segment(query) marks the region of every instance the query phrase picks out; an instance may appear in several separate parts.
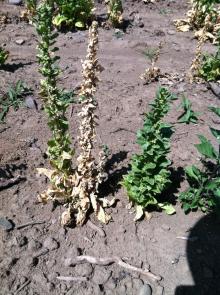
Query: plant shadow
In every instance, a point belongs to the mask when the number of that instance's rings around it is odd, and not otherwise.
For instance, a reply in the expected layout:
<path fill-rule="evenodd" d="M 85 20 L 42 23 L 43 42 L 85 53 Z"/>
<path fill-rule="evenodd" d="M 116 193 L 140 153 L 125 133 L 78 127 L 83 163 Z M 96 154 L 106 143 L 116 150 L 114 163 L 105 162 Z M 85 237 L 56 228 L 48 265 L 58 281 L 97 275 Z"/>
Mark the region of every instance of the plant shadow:
<path fill-rule="evenodd" d="M 176 198 L 175 194 L 179 192 L 180 187 L 181 183 L 184 179 L 184 177 L 185 173 L 183 168 L 181 167 L 175 168 L 171 167 L 170 170 L 171 174 L 170 177 L 171 183 L 167 189 L 159 196 L 158 201 L 159 202 L 168 202 L 174 205 L 176 204 Z"/>
<path fill-rule="evenodd" d="M 17 171 L 18 170 L 25 170 L 27 169 L 27 165 L 23 163 L 22 163 L 18 165 L 14 164 L 6 164 L 4 168 L 1 168 L 0 166 L 0 178 L 7 179 L 13 178 L 14 177 L 13 172 Z"/>
<path fill-rule="evenodd" d="M 118 191 L 121 186 L 120 182 L 122 179 L 123 175 L 127 174 L 129 167 L 127 166 L 121 166 L 123 167 L 114 169 L 115 165 L 120 163 L 124 161 L 127 157 L 128 152 L 126 151 L 121 151 L 117 153 L 112 155 L 110 159 L 108 159 L 105 166 L 105 170 L 107 173 L 107 178 L 101 185 L 100 183 L 99 192 L 99 197 L 102 198 L 108 196 L 109 194 L 113 194 L 113 195 Z"/>
<path fill-rule="evenodd" d="M 13 73 L 17 70 L 26 66 L 33 64 L 35 62 L 29 62 L 23 63 L 19 62 L 21 63 L 6 64 L 1 66 L 0 70 L 1 70 Z"/>
<path fill-rule="evenodd" d="M 186 251 L 188 264 L 194 281 L 194 286 L 181 285 L 176 287 L 175 295 L 220 295 L 220 230 L 219 232 L 220 220 L 219 215 L 212 213 L 201 218 L 190 230 L 189 236 L 187 240 L 187 244 Z"/>
<path fill-rule="evenodd" d="M 107 22 L 109 22 L 108 15 L 105 13 L 101 14 L 100 14 L 96 16 L 96 19 L 99 25 L 99 27 L 104 27 L 109 28 L 111 27 L 110 23 Z M 125 33 L 128 28 L 132 26 L 132 24 L 130 20 L 128 19 L 123 19 L 123 20 L 120 26 L 116 28 L 112 28 L 115 29 L 119 29 L 123 31 Z M 106 25 L 107 23 L 107 27 Z"/>

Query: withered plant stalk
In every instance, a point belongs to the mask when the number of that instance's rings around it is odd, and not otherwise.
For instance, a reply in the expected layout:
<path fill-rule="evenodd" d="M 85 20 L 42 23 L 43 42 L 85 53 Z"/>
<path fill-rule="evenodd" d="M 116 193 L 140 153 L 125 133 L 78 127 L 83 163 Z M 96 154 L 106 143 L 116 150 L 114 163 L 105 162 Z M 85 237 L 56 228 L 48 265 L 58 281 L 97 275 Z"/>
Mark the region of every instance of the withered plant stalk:
<path fill-rule="evenodd" d="M 97 57 L 98 37 L 98 26 L 97 22 L 93 22 L 89 32 L 89 41 L 86 59 L 82 64 L 83 72 L 82 70 L 83 81 L 81 87 L 80 95 L 82 99 L 82 108 L 78 115 L 80 119 L 80 125 L 79 129 L 80 133 L 78 140 L 79 140 L 80 154 L 77 159 L 78 163 L 77 169 L 75 173 L 76 183 L 72 193 L 73 202 L 70 205 L 67 211 L 63 213 L 62 220 L 63 224 L 67 223 L 73 214 L 77 211 L 76 218 L 76 224 L 83 224 L 86 218 L 87 213 L 91 206 L 95 212 L 99 220 L 105 223 L 109 221 L 111 217 L 105 213 L 103 207 L 110 205 L 112 204 L 106 200 L 102 200 L 102 207 L 100 204 L 101 200 L 98 200 L 98 187 L 105 177 L 104 168 L 106 160 L 106 155 L 104 151 L 100 151 L 97 165 L 94 155 L 94 145 L 96 136 L 97 116 L 95 113 L 98 104 L 94 96 L 96 91 L 98 80 L 97 73 L 100 72 L 100 68 Z"/>

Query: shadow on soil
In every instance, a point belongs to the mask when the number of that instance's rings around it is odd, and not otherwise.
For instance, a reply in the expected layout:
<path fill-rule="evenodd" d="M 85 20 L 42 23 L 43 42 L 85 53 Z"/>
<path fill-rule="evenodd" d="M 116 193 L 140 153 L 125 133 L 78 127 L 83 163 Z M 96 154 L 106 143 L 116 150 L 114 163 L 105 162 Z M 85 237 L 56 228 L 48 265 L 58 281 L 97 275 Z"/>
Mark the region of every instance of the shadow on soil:
<path fill-rule="evenodd" d="M 7 179 L 14 177 L 13 174 L 13 172 L 18 171 L 16 170 L 22 171 L 20 170 L 25 170 L 27 169 L 27 165 L 22 163 L 22 164 L 17 165 L 15 164 L 7 164 L 3 167 L 0 167 L 0 178 Z"/>
<path fill-rule="evenodd" d="M 187 244 L 187 258 L 191 273 L 194 280 L 195 286 L 178 286 L 176 289 L 175 295 L 220 295 L 220 219 L 217 215 L 211 214 L 201 218 L 190 231 L 189 238 Z"/>
<path fill-rule="evenodd" d="M 33 64 L 35 62 L 28 62 L 24 63 L 20 63 L 6 64 L 1 66 L 1 67 L 3 71 L 7 71 L 13 73 L 17 70 L 26 66 Z"/>
<path fill-rule="evenodd" d="M 111 156 L 113 157 L 111 157 L 107 162 L 105 168 L 106 173 L 107 171 L 108 177 L 102 184 L 101 183 L 99 190 L 100 194 L 100 198 L 108 196 L 107 195 L 116 193 L 121 186 L 120 182 L 122 179 L 123 175 L 127 174 L 128 170 L 128 167 L 126 166 L 114 170 L 114 166 L 118 166 L 115 164 L 118 164 L 122 162 L 127 158 L 127 153 L 129 153 L 125 151 L 121 151 Z"/>
<path fill-rule="evenodd" d="M 164 191 L 158 199 L 159 202 L 168 202 L 174 205 L 176 204 L 176 198 L 175 194 L 179 192 L 180 187 L 181 183 L 184 179 L 184 177 L 185 173 L 183 168 L 181 167 L 179 167 L 175 169 L 171 167 L 170 170 L 171 174 L 170 176 L 171 184 L 168 188 L 168 189 Z"/>

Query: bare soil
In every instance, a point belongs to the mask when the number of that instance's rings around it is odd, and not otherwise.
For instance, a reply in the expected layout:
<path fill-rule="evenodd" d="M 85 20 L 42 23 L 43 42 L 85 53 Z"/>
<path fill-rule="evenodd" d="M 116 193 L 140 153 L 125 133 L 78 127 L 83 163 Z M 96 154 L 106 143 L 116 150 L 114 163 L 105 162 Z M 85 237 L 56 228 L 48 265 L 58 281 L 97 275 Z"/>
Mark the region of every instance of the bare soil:
<path fill-rule="evenodd" d="M 62 208 L 52 204 L 42 205 L 37 202 L 37 196 L 48 184 L 44 178 L 36 176 L 36 167 L 48 167 L 48 161 L 45 155 L 47 141 L 50 136 L 46 118 L 38 92 L 40 76 L 36 59 L 37 36 L 33 26 L 19 20 L 22 7 L 9 5 L 5 2 L 0 2 L 0 14 L 8 13 L 10 20 L 0 31 L 0 44 L 5 44 L 10 53 L 9 59 L 4 69 L 0 70 L 0 91 L 4 93 L 9 85 L 20 79 L 26 82 L 34 91 L 32 98 L 37 102 L 37 108 L 23 106 L 16 112 L 11 108 L 6 118 L 6 123 L 0 125 L 1 142 L 0 147 L 0 177 L 7 180 L 20 174 L 24 179 L 15 184 L 1 189 L 0 196 L 1 211 L 0 216 L 9 218 L 15 225 L 14 230 L 6 231 L 1 226 L 0 263 L 0 295 L 16 294 L 23 295 L 71 294 L 141 295 L 140 290 L 143 283 L 150 284 L 154 295 L 193 294 L 220 294 L 220 245 L 219 218 L 196 212 L 185 215 L 175 197 L 186 185 L 183 180 L 183 168 L 192 163 L 199 164 L 199 156 L 194 146 L 198 141 L 197 134 L 203 134 L 211 139 L 208 126 L 216 127 L 219 122 L 206 108 L 211 105 L 219 106 L 219 99 L 208 89 L 206 84 L 190 84 L 183 74 L 187 72 L 194 56 L 196 42 L 192 32 L 178 34 L 173 25 L 173 20 L 182 17 L 187 10 L 187 4 L 185 0 L 170 1 L 166 0 L 147 5 L 140 1 L 124 0 L 124 14 L 129 24 L 123 34 L 117 37 L 114 29 L 99 28 L 100 47 L 98 56 L 101 64 L 104 68 L 97 93 L 100 123 L 97 131 L 100 143 L 107 144 L 111 151 L 107 167 L 109 176 L 102 188 L 102 194 L 110 198 L 114 196 L 118 199 L 117 205 L 107 211 L 112 214 L 112 221 L 107 225 L 100 225 L 92 213 L 90 220 L 105 232 L 105 236 L 86 224 L 82 227 L 62 229 L 59 218 Z M 157 47 L 160 41 L 165 42 L 157 65 L 163 72 L 178 74 L 180 79 L 170 84 L 170 89 L 180 97 L 183 93 L 188 96 L 192 102 L 194 110 L 202 113 L 198 124 L 194 125 L 176 124 L 177 119 L 182 111 L 177 109 L 181 99 L 174 102 L 167 120 L 175 125 L 170 156 L 173 169 L 173 184 L 166 196 L 175 204 L 176 214 L 168 217 L 164 212 L 152 212 L 152 219 L 133 223 L 134 214 L 126 208 L 128 204 L 126 193 L 118 183 L 128 169 L 129 160 L 133 153 L 138 151 L 136 140 L 136 131 L 142 126 L 144 113 L 149 110 L 148 104 L 154 97 L 159 83 L 143 84 L 139 77 L 150 64 L 142 52 L 146 47 Z M 60 33 L 58 40 L 61 59 L 60 64 L 63 74 L 60 78 L 59 84 L 66 89 L 73 90 L 81 84 L 81 61 L 86 55 L 88 31 L 72 32 Z M 157 283 L 138 273 L 128 271 L 115 264 L 107 266 L 96 266 L 87 263 L 75 266 L 67 266 L 65 260 L 78 254 L 99 257 L 119 256 L 127 262 L 138 267 L 147 268 L 164 279 Z M 80 106 L 73 106 L 73 116 L 69 110 L 73 141 L 77 150 L 76 138 L 78 123 L 75 115 Z M 80 282 L 59 281 L 58 276 L 86 277 L 88 281 Z M 97 1 L 97 14 L 100 19 L 106 16 L 103 1 Z M 35 221 L 45 222 L 16 229 L 17 226 Z M 25 40 L 21 46 L 15 42 L 20 39 Z M 212 50 L 211 44 L 206 44 L 207 49 Z"/>

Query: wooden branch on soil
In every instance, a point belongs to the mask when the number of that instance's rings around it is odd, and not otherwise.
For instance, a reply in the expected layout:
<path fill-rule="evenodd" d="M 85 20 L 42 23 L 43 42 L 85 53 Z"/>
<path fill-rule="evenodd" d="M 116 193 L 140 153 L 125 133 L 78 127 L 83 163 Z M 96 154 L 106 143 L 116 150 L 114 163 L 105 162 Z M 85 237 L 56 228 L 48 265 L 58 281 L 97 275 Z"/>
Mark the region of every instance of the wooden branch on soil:
<path fill-rule="evenodd" d="M 154 281 L 159 281 L 163 278 L 161 276 L 151 273 L 149 269 L 144 269 L 133 266 L 125 262 L 120 258 L 115 256 L 111 257 L 102 258 L 98 258 L 90 256 L 86 256 L 82 255 L 83 256 L 78 256 L 70 261 L 69 265 L 74 265 L 87 262 L 91 264 L 93 264 L 105 266 L 115 263 L 122 267 L 131 271 L 137 272 L 145 276 Z"/>

